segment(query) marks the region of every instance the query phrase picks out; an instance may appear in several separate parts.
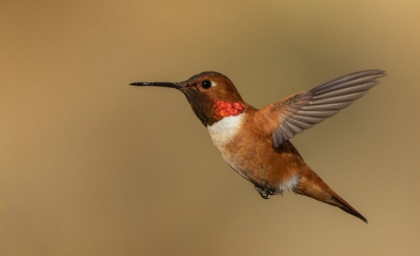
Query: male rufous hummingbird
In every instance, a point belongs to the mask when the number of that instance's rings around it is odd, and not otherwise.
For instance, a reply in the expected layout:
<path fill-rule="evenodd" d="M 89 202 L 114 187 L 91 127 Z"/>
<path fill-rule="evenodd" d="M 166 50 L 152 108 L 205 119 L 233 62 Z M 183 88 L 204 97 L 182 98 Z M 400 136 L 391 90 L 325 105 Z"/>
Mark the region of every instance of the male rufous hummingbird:
<path fill-rule="evenodd" d="M 367 219 L 336 193 L 312 170 L 289 140 L 298 134 L 329 117 L 334 115 L 364 95 L 373 87 L 379 83 L 376 79 L 386 76 L 384 71 L 376 70 L 367 70 L 349 74 L 318 86 L 310 90 L 300 92 L 268 105 L 258 110 L 244 101 L 230 79 L 224 75 L 217 72 L 203 72 L 193 76 L 184 82 L 137 82 L 129 84 L 136 86 L 156 86 L 174 88 L 180 91 L 185 95 L 195 114 L 207 129 L 215 145 L 228 165 L 244 178 L 254 184 L 256 190 L 262 198 L 267 199 L 272 195 L 279 194 L 290 191 L 313 198 L 322 202 L 335 206 L 367 223 Z"/>

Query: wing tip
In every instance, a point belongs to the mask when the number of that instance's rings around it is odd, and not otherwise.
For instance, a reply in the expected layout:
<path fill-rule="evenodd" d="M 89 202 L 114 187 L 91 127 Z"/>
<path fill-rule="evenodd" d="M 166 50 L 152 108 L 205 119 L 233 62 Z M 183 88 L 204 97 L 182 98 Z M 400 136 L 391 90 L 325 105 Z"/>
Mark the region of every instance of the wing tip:
<path fill-rule="evenodd" d="M 350 77 L 354 76 L 358 78 L 363 77 L 372 77 L 372 80 L 375 80 L 387 76 L 386 71 L 377 69 L 371 69 L 367 70 L 364 70 L 348 74 L 349 75 L 343 76 L 346 77 Z"/>

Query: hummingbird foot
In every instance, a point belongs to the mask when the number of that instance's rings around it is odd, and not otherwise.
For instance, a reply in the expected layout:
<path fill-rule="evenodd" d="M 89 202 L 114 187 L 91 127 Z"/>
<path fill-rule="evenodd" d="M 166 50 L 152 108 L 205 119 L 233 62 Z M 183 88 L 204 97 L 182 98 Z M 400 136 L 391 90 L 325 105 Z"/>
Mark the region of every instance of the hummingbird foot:
<path fill-rule="evenodd" d="M 259 186 L 255 185 L 255 189 L 263 199 L 269 199 L 269 196 L 272 195 L 276 194 L 276 191 L 272 188 L 268 186 L 268 184 L 266 184 L 266 186 L 263 188 Z"/>

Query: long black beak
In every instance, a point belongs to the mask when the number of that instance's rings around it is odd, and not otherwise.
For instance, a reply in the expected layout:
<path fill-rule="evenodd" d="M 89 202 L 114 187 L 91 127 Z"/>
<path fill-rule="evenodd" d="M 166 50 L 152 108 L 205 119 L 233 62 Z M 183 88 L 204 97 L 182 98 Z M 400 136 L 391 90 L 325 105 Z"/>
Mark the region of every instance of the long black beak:
<path fill-rule="evenodd" d="M 133 82 L 135 83 L 131 83 L 128 85 L 137 86 L 154 86 L 165 87 L 174 88 L 178 89 L 179 87 L 180 86 L 175 83 L 169 82 Z"/>

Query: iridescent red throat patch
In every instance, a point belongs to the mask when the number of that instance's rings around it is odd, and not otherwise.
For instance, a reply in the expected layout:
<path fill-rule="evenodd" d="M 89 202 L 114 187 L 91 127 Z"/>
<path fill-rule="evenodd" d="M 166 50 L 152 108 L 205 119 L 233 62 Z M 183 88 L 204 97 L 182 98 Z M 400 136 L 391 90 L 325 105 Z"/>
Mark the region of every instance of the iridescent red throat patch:
<path fill-rule="evenodd" d="M 236 116 L 244 112 L 244 108 L 242 104 L 238 103 L 233 103 L 216 100 L 214 100 L 214 106 L 213 104 L 214 110 L 214 114 L 217 116 L 221 117 Z"/>

